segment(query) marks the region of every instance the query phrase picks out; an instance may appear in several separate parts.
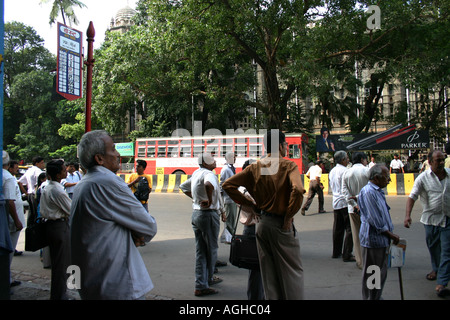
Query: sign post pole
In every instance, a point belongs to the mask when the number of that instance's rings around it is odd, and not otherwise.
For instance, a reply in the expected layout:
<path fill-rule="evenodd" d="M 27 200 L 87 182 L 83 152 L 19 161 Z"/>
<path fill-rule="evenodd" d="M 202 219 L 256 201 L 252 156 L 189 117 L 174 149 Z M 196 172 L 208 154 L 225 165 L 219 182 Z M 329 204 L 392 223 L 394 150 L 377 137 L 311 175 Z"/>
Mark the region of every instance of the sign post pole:
<path fill-rule="evenodd" d="M 87 60 L 85 63 L 87 67 L 86 94 L 86 111 L 85 128 L 85 132 L 91 131 L 91 114 L 92 92 L 92 71 L 94 62 L 93 55 L 93 44 L 95 35 L 95 31 L 92 20 L 90 21 L 89 26 L 87 30 L 88 54 Z"/>

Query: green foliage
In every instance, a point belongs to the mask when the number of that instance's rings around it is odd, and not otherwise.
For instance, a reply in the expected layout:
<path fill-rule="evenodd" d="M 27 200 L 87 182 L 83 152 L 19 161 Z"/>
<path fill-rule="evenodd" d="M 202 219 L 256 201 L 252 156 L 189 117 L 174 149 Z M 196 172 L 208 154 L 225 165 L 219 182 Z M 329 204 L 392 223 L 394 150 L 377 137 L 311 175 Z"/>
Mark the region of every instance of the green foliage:
<path fill-rule="evenodd" d="M 12 158 L 24 160 L 29 163 L 33 157 L 39 155 L 49 159 L 50 153 L 67 145 L 73 144 L 75 140 L 71 137 L 64 138 L 58 135 L 58 130 L 63 123 L 73 123 L 77 113 L 81 111 L 76 104 L 65 101 L 52 101 L 53 83 L 53 76 L 52 72 L 56 66 L 56 58 L 43 47 L 43 41 L 32 28 L 16 22 L 5 24 L 5 85 L 4 90 L 5 94 L 4 107 L 4 143 Z"/>

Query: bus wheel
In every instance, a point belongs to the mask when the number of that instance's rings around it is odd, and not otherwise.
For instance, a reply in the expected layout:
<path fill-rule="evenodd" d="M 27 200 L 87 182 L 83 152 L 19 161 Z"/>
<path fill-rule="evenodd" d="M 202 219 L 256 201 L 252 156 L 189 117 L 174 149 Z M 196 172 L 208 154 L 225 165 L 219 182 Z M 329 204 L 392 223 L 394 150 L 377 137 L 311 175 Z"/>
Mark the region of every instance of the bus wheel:
<path fill-rule="evenodd" d="M 172 173 L 173 174 L 177 174 L 178 175 L 185 174 L 185 172 L 181 170 L 177 170 Z"/>

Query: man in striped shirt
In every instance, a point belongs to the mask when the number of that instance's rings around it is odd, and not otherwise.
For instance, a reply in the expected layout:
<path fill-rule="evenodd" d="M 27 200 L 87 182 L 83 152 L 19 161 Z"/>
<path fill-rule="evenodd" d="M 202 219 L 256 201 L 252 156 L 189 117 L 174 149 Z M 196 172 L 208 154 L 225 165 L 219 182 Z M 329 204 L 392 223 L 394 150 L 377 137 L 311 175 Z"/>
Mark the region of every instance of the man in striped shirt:
<path fill-rule="evenodd" d="M 369 176 L 369 183 L 360 191 L 358 198 L 358 203 L 361 215 L 360 241 L 363 259 L 362 294 L 364 300 L 380 300 L 387 275 L 388 264 L 388 250 L 391 239 L 395 245 L 399 242 L 399 236 L 393 233 L 393 226 L 389 211 L 390 207 L 387 205 L 385 195 L 382 189 L 386 187 L 390 182 L 389 171 L 386 167 L 377 164 L 370 169 Z M 375 265 L 380 268 L 380 287 L 369 288 L 367 281 L 373 274 L 367 269 Z"/>

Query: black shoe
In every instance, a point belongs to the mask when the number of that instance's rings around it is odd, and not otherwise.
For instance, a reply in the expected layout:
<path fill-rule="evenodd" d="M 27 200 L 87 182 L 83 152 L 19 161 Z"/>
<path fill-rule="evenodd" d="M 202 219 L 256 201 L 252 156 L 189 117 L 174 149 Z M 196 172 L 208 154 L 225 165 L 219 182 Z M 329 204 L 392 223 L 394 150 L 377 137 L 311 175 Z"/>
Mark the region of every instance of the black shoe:
<path fill-rule="evenodd" d="M 10 287 L 14 287 L 20 285 L 21 283 L 21 281 L 14 280 L 14 281 L 10 283 Z"/>
<path fill-rule="evenodd" d="M 23 254 L 23 253 L 24 252 L 15 250 L 14 255 L 15 256 L 19 256 Z"/>
<path fill-rule="evenodd" d="M 216 267 L 220 267 L 227 266 L 227 262 L 222 261 L 218 260 L 217 260 L 215 265 Z"/>
<path fill-rule="evenodd" d="M 355 262 L 356 260 L 354 256 L 349 256 L 351 257 L 343 258 L 344 263 L 345 262 Z"/>

